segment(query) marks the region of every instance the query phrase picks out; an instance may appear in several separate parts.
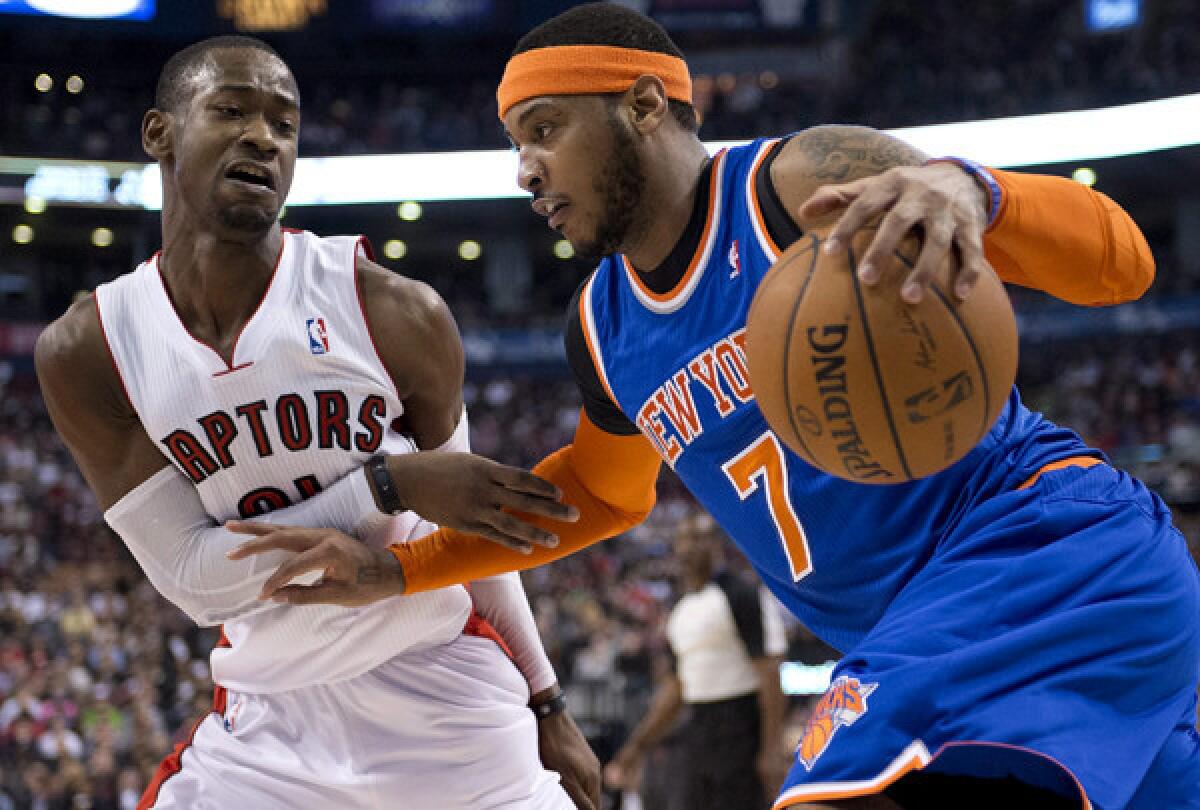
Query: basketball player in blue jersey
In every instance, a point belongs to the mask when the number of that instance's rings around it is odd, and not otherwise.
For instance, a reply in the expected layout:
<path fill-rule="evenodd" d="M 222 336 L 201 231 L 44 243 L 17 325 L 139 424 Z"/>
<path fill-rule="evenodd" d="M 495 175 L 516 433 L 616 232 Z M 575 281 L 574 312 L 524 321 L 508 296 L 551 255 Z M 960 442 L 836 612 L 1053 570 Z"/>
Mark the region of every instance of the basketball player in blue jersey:
<path fill-rule="evenodd" d="M 895 139 L 861 127 L 823 127 L 726 150 L 710 160 L 697 136 L 686 63 L 664 31 L 650 19 L 615 5 L 599 3 L 573 8 L 536 28 L 519 42 L 497 92 L 502 119 L 519 155 L 519 184 L 533 195 L 533 207 L 580 252 L 603 256 L 570 305 L 565 343 L 585 404 L 573 443 L 535 466 L 582 514 L 574 525 L 534 519 L 558 535 L 559 545 L 522 554 L 449 529 L 391 551 L 400 564 L 381 582 L 356 587 L 358 569 L 385 566 L 380 553 L 333 531 L 258 527 L 240 555 L 282 548 L 300 553 L 265 582 L 263 595 L 296 605 L 323 600 L 353 604 L 552 560 L 639 523 L 651 509 L 660 465 L 665 461 L 734 539 L 781 602 L 844 656 L 801 741 L 775 808 L 1015 807 L 1200 808 L 1200 741 L 1194 728 L 1200 656 L 1200 585 L 1194 565 L 1163 501 L 1070 432 L 1025 409 L 1015 390 L 992 431 L 962 461 L 924 480 L 893 486 L 864 485 L 824 475 L 792 453 L 771 433 L 748 386 L 743 341 L 747 309 L 760 281 L 785 246 L 805 237 L 805 226 L 844 207 L 831 238 L 841 241 L 875 214 L 887 214 L 864 261 L 869 267 L 919 224 L 925 250 L 900 295 L 915 301 L 952 244 L 962 256 L 956 292 L 965 297 L 988 260 L 1002 278 L 1085 306 L 1117 303 L 1140 296 L 1153 277 L 1153 261 L 1136 225 L 1105 196 L 1070 181 L 992 171 L 963 161 L 935 162 Z M 327 580 L 310 588 L 286 583 L 308 570 L 323 570 Z"/>

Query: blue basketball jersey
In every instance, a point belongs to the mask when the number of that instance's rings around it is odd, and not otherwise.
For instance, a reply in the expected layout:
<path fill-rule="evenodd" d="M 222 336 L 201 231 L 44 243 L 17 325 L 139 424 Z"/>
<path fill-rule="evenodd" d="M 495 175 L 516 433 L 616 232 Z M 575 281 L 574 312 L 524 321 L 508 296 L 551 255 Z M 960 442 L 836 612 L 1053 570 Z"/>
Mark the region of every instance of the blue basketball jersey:
<path fill-rule="evenodd" d="M 713 159 L 707 184 L 708 210 L 696 251 L 675 288 L 660 294 L 648 288 L 621 254 L 605 258 L 581 289 L 578 314 L 592 360 L 607 395 L 650 441 L 696 497 L 731 536 L 778 598 L 816 634 L 841 651 L 853 647 L 878 621 L 891 602 L 975 502 L 999 490 L 1014 488 L 1049 461 L 1092 453 L 1074 432 L 1058 427 L 1025 408 L 1014 390 L 995 426 L 967 456 L 939 474 L 908 484 L 878 485 L 851 482 L 822 473 L 791 451 L 773 434 L 757 406 L 748 379 L 744 340 L 748 309 L 761 280 L 781 253 L 766 227 L 756 176 L 776 141 L 760 140 L 722 152 Z M 871 459 L 862 459 L 862 471 L 869 475 Z"/>

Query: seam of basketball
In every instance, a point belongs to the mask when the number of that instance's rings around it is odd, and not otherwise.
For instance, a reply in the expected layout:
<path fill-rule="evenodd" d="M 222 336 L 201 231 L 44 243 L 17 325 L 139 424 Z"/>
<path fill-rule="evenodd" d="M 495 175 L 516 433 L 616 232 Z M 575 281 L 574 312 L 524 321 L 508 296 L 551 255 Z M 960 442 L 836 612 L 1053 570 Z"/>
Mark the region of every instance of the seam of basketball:
<path fill-rule="evenodd" d="M 985 368 L 972 335 L 966 328 L 954 308 L 935 284 L 931 284 L 930 289 L 943 304 L 959 328 L 970 347 L 978 368 L 983 388 L 983 425 L 975 441 L 981 440 L 986 434 L 991 425 L 989 417 L 990 403 L 989 376 Z"/>
<path fill-rule="evenodd" d="M 784 397 L 789 424 L 795 437 L 808 457 L 809 461 L 815 463 L 817 459 L 801 436 L 799 428 L 795 421 L 789 378 L 790 362 L 790 357 L 796 314 L 802 302 L 815 271 L 820 249 L 820 239 L 814 236 L 814 240 L 808 273 L 794 304 L 788 322 L 785 337 L 783 361 L 782 367 Z"/>
<path fill-rule="evenodd" d="M 880 369 L 865 307 L 857 274 L 857 270 L 853 247 L 847 248 L 849 269 L 866 341 L 866 345 L 881 397 L 881 403 L 887 418 L 888 424 L 901 465 L 907 477 L 912 480 L 913 475 L 907 463 L 906 457 L 897 432 L 894 418 Z"/>

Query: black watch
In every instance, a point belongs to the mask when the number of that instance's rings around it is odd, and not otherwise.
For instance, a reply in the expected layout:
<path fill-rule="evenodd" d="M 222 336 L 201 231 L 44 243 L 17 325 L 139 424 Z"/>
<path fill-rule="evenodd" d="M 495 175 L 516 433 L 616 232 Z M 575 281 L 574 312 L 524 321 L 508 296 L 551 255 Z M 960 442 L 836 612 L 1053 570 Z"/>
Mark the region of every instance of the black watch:
<path fill-rule="evenodd" d="M 553 697 L 545 701 L 535 705 L 531 703 L 530 707 L 539 720 L 547 718 L 551 716 L 565 711 L 567 704 L 565 693 L 560 691 Z"/>
<path fill-rule="evenodd" d="M 377 454 L 369 459 L 365 464 L 366 472 L 372 484 L 382 510 L 386 514 L 395 515 L 407 511 L 399 496 L 395 483 L 387 466 L 387 456 L 383 454 Z"/>

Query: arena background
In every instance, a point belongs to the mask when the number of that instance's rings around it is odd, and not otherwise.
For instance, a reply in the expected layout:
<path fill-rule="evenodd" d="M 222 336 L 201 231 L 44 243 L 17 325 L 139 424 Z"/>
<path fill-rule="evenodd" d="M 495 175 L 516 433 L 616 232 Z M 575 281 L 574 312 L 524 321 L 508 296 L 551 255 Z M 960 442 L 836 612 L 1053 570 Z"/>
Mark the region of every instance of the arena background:
<path fill-rule="evenodd" d="M 138 129 L 160 66 L 175 49 L 207 35 L 243 31 L 268 39 L 292 66 L 303 93 L 301 152 L 304 157 L 377 156 L 366 168 L 370 183 L 313 162 L 307 196 L 347 202 L 289 206 L 283 223 L 324 233 L 366 232 L 382 264 L 435 285 L 457 316 L 468 351 L 467 395 L 477 452 L 525 466 L 569 441 L 579 403 L 558 342 L 565 301 L 587 270 L 515 193 L 515 163 L 495 117 L 494 85 L 518 35 L 570 3 L 493 0 L 0 0 L 0 807 L 131 809 L 157 762 L 211 701 L 207 653 L 216 640 L 156 595 L 110 531 L 45 415 L 30 358 L 37 333 L 81 292 L 129 270 L 159 247 L 153 172 L 146 173 Z M 785 133 L 818 123 L 845 122 L 892 128 L 1107 107 L 1200 92 L 1200 0 L 666 0 L 631 4 L 663 21 L 690 58 L 706 141 Z M 1112 310 L 1078 310 L 1024 290 L 1012 290 L 1022 332 L 1020 383 L 1027 401 L 1143 477 L 1171 504 L 1194 550 L 1200 546 L 1200 190 L 1200 95 L 1168 106 L 1133 106 L 1100 124 L 1076 121 L 1005 138 L 1007 147 L 1029 148 L 1025 168 L 1093 183 L 1128 209 L 1145 231 L 1158 261 L 1158 278 L 1144 301 Z M 524 577 L 544 638 L 581 725 L 604 761 L 642 712 L 663 656 L 662 621 L 674 598 L 673 565 L 665 556 L 672 526 L 695 507 L 667 472 L 653 518 L 630 534 Z M 784 685 L 792 695 L 788 730 L 794 740 L 835 653 L 792 622 Z M 990 160 L 982 135 L 955 132 L 953 153 Z M 436 160 L 404 154 L 491 150 Z M 494 193 L 507 199 L 444 199 Z"/>

